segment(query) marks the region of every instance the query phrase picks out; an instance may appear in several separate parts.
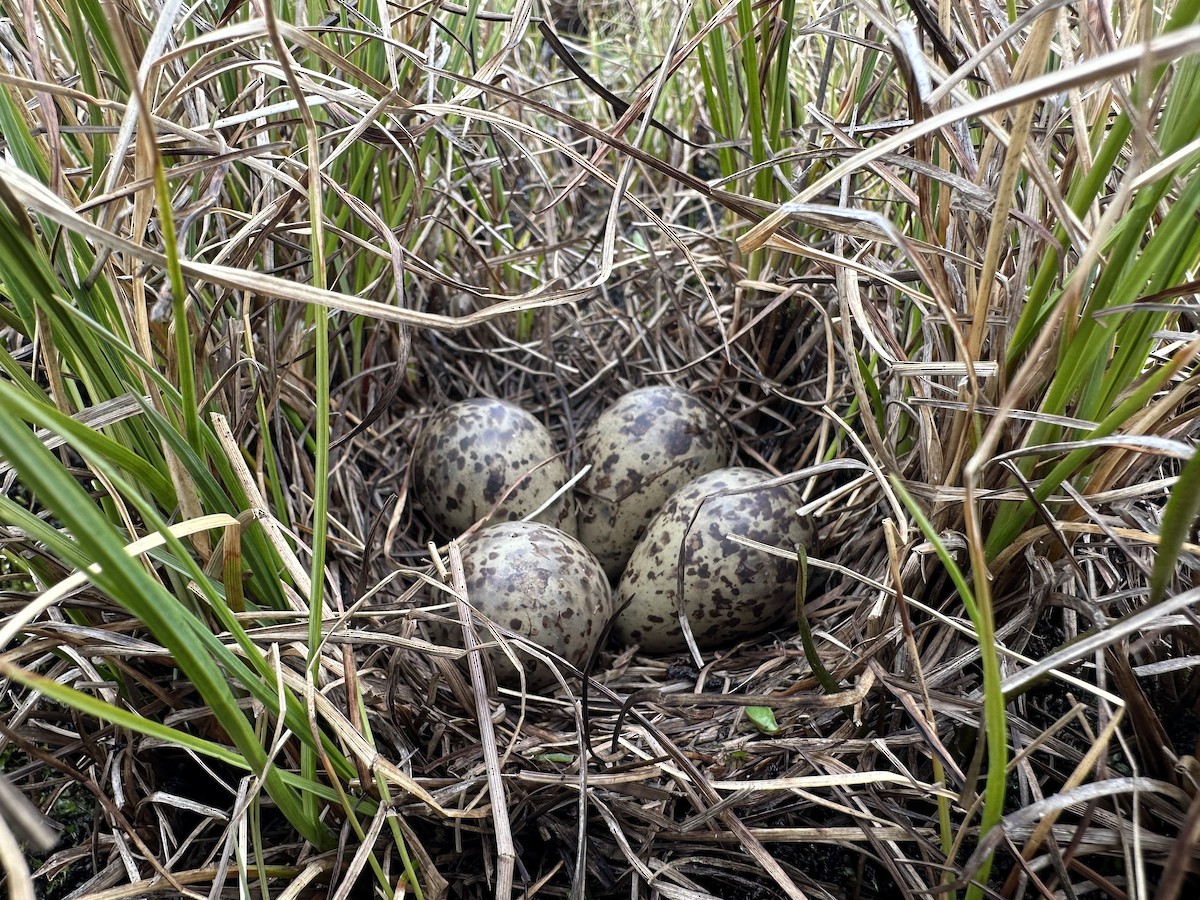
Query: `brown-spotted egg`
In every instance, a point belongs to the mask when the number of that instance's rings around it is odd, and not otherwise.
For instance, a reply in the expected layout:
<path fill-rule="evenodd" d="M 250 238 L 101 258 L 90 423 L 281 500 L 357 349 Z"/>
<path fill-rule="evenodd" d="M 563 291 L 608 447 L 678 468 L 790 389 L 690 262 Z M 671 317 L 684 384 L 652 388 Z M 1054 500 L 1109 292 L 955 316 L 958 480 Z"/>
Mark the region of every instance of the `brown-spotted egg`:
<path fill-rule="evenodd" d="M 802 498 L 792 485 L 763 486 L 772 476 L 755 468 L 723 468 L 700 477 L 671 496 L 633 551 L 617 589 L 615 605 L 629 604 L 616 620 L 614 633 L 621 641 L 639 644 L 645 653 L 676 653 L 686 648 L 677 610 L 678 574 L 682 565 L 683 607 L 699 648 L 711 649 L 762 633 L 794 609 L 797 571 L 795 545 L 809 546 L 814 537 L 811 523 L 796 514 Z M 781 557 L 729 540 L 730 533 L 781 549 L 787 556 Z"/>
<path fill-rule="evenodd" d="M 487 398 L 476 398 L 452 405 L 434 416 L 424 429 L 412 454 L 413 486 L 434 527 L 445 537 L 456 537 L 489 512 L 504 496 L 491 521 L 520 520 L 542 507 L 568 480 L 565 462 L 556 449 L 552 435 L 532 414 L 508 402 Z M 566 491 L 535 519 L 574 534 L 576 529 L 575 506 L 571 491 Z"/>
<path fill-rule="evenodd" d="M 486 525 L 461 545 L 468 600 L 477 611 L 502 628 L 518 633 L 582 669 L 596 648 L 613 613 L 612 594 L 607 578 L 593 555 L 578 540 L 553 527 L 533 522 L 503 522 Z M 556 682 L 552 672 L 528 654 L 514 649 L 527 674 L 527 684 L 537 689 Z M 488 651 L 500 684 L 518 685 L 518 673 L 502 650 L 494 648 Z M 462 647 L 460 627 L 443 623 L 433 628 L 434 638 Z M 481 640 L 490 643 L 494 637 L 485 626 L 475 629 Z"/>
<path fill-rule="evenodd" d="M 652 386 L 628 392 L 600 414 L 581 434 L 578 445 L 578 464 L 592 466 L 575 487 L 579 501 L 579 538 L 592 550 L 615 583 L 647 526 L 673 493 L 697 477 L 727 464 L 730 452 L 729 438 L 714 414 L 693 395 L 671 386 Z"/>

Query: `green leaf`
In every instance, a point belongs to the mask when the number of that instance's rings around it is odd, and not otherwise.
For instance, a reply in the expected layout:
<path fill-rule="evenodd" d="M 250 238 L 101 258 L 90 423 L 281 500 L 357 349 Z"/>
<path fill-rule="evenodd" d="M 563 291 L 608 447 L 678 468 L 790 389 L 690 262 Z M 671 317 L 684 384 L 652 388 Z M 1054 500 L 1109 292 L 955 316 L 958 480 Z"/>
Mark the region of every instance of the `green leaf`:
<path fill-rule="evenodd" d="M 756 706 L 746 707 L 747 715 L 758 730 L 765 734 L 776 734 L 781 730 L 770 707 Z"/>
<path fill-rule="evenodd" d="M 567 765 L 573 764 L 576 758 L 574 754 L 558 752 L 550 752 L 552 753 L 539 754 L 533 758 L 543 762 Z"/>

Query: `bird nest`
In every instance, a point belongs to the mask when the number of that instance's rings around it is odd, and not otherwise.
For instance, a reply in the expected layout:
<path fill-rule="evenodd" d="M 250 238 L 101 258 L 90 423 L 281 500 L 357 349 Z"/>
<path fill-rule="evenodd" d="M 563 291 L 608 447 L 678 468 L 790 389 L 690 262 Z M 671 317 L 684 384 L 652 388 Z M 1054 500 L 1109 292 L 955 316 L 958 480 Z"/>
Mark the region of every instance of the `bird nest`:
<path fill-rule="evenodd" d="M 238 529 L 264 528 L 284 566 L 277 605 L 234 610 L 252 646 L 239 645 L 200 600 L 194 620 L 212 626 L 226 673 L 255 652 L 309 718 L 269 715 L 270 697 L 239 691 L 266 751 L 263 767 L 308 786 L 304 801 L 339 840 L 314 848 L 239 764 L 229 734 L 128 599 L 72 573 L 87 569 L 41 499 L 3 461 L 5 519 L 0 544 L 19 565 L 0 573 L 0 764 L 66 831 L 57 848 L 33 858 L 34 882 L 46 897 L 222 896 L 239 890 L 284 898 L 373 896 L 382 884 L 404 897 L 930 898 L 978 878 L 1004 896 L 1128 896 L 1149 871 L 1171 877 L 1164 898 L 1200 866 L 1192 591 L 1145 606 L 1151 547 L 1178 464 L 1147 443 L 1109 446 L 1102 488 L 1084 499 L 1068 484 L 983 568 L 967 514 L 994 515 L 998 504 L 1025 503 L 1034 488 L 1001 464 L 986 470 L 978 496 L 967 496 L 964 449 L 1001 400 L 972 383 L 985 360 L 966 355 L 964 271 L 987 270 L 1014 290 L 1032 282 L 1036 242 L 1058 240 L 1041 218 L 1075 206 L 1038 194 L 1054 186 L 1054 173 L 1022 195 L 1021 230 L 994 242 L 988 215 L 1012 189 L 1001 147 L 989 144 L 984 166 L 964 146 L 974 131 L 916 137 L 877 152 L 837 206 L 799 208 L 805 237 L 741 255 L 731 240 L 777 207 L 721 189 L 714 161 L 748 143 L 699 121 L 654 154 L 632 141 L 636 116 L 649 105 L 657 75 L 623 91 L 640 105 L 563 86 L 564 70 L 542 43 L 506 41 L 507 14 L 477 18 L 512 61 L 500 74 L 483 57 L 452 79 L 432 41 L 409 82 L 329 94 L 360 69 L 354 29 L 329 28 L 347 64 L 304 75 L 303 95 L 328 99 L 326 132 L 267 117 L 262 74 L 289 67 L 248 53 L 231 61 L 247 80 L 222 97 L 224 70 L 181 82 L 179 98 L 214 90 L 196 107 L 196 131 L 158 119 L 165 159 L 179 159 L 180 244 L 201 287 L 191 296 L 190 350 L 207 391 L 204 410 L 223 411 L 195 461 L 186 435 L 140 397 L 117 396 L 78 412 L 94 429 L 157 413 L 175 440 L 154 477 L 221 481 L 206 498 L 249 497 L 220 544 L 197 529 L 174 555 L 136 549 L 147 573 L 183 604 L 199 596 L 191 561 L 232 597 L 246 578 L 274 578 L 236 556 Z M 736 443 L 735 460 L 793 480 L 818 528 L 794 618 L 751 640 L 705 652 L 653 657 L 610 639 L 582 671 L 550 659 L 559 677 L 541 692 L 501 687 L 462 651 L 431 641 L 433 617 L 457 619 L 454 546 L 440 544 L 411 489 L 409 458 L 423 423 L 450 403 L 479 395 L 513 400 L 548 426 L 568 454 L 587 422 L 627 390 L 651 384 L 679 385 L 721 415 Z M 94 334 L 83 313 L 53 326 L 90 353 L 119 321 L 137 322 L 153 352 L 130 340 L 132 385 L 146 352 L 166 371 L 177 361 L 162 226 L 145 227 L 152 206 L 121 104 L 66 98 L 74 148 L 89 128 L 124 147 L 126 163 L 53 167 L 127 179 L 100 199 L 105 222 L 141 222 L 144 249 L 5 165 L 5 209 L 36 211 L 11 232 L 37 247 L 38 229 L 64 224 L 36 276 L 65 265 L 63 283 L 107 276 L 118 299 Z M 55 345 L 38 342 L 60 299 L 41 298 L 33 326 L 5 295 L 6 377 L 62 400 Z M 849 98 L 885 97 L 867 118 L 897 133 L 916 85 L 896 85 L 886 43 L 862 28 L 837 43 L 869 58 L 850 69 L 869 81 L 838 91 Z M 43 435 L 85 497 L 131 542 L 161 534 L 71 443 Z M 10 51 L 21 106 L 45 112 L 79 74 L 36 56 L 69 42 L 40 39 L 52 24 L 27 29 L 28 48 Z M 869 136 L 829 114 L 797 135 L 796 182 L 824 177 Z M 1160 417 L 1146 427 L 1190 434 L 1195 383 L 1163 381 Z M 365 146 L 367 180 L 403 173 L 397 183 L 353 198 L 332 172 Z M 342 212 L 327 221 L 291 165 L 322 142 L 304 177 L 324 177 Z M 346 292 L 319 295 L 304 282 L 322 238 L 342 243 L 322 274 Z M 610 132 L 561 110 L 609 100 L 623 121 Z M 978 347 L 1003 360 L 1007 347 L 984 293 Z M 330 470 L 317 472 L 323 377 L 329 373 Z M 326 617 L 311 632 L 306 588 L 314 567 L 323 575 Z M 1178 335 L 1165 325 L 1149 368 L 1174 366 Z M 1009 433 L 1038 420 L 1037 397 L 1022 393 Z M 908 237 L 907 228 L 955 235 L 955 254 Z M 313 340 L 314 303 L 331 305 L 327 347 Z M 520 655 L 539 652 L 500 628 L 483 636 Z M 262 48 L 310 40 L 302 29 L 262 36 Z M 929 178 L 958 193 L 944 209 L 931 203 Z M 217 109 L 241 144 L 204 130 Z M 772 19 L 752 26 L 764 47 L 782 34 Z M 551 4 L 582 28 L 587 4 Z M 176 102 L 169 65 L 151 81 Z M 970 610 L 972 573 L 991 601 Z M 180 748 L 180 733 L 206 742 L 210 755 Z M 171 521 L 205 523 L 199 501 Z M 80 109 L 104 114 L 105 125 L 78 126 Z M 840 11 L 807 30 L 837 33 Z M 980 795 L 1007 786 L 1002 811 Z M 981 834 L 981 808 L 1004 814 Z"/>
<path fill-rule="evenodd" d="M 852 389 L 831 323 L 839 301 L 819 277 L 768 292 L 715 255 L 685 277 L 631 277 L 523 323 L 510 318 L 456 333 L 376 331 L 354 378 L 338 386 L 331 493 L 330 603 L 339 613 L 326 627 L 314 708 L 338 741 L 361 749 L 359 788 L 380 801 L 370 832 L 356 836 L 343 818 L 340 848 L 316 857 L 269 808 L 258 812 L 260 878 L 332 885 L 351 897 L 384 827 L 398 831 L 407 861 L 390 851 L 376 863 L 396 885 L 413 870 L 426 896 L 486 897 L 513 886 L 525 896 L 818 897 L 929 895 L 972 878 L 989 852 L 1002 851 L 989 880 L 999 890 L 1023 875 L 1051 878 L 1054 859 L 1101 882 L 1116 869 L 1131 826 L 1110 814 L 1057 821 L 1066 807 L 1042 799 L 1069 790 L 1103 745 L 1106 766 L 1130 773 L 1135 756 L 1101 717 L 1089 678 L 1034 680 L 1021 686 L 1007 723 L 1026 760 L 1011 774 L 1011 817 L 984 842 L 972 824 L 945 831 L 976 807 L 983 730 L 980 648 L 956 589 L 882 475 L 884 465 L 916 466 L 921 451 L 884 464 L 834 414 Z M 609 641 L 583 672 L 555 659 L 556 684 L 540 692 L 496 686 L 487 664 L 471 669 L 459 650 L 431 642 L 428 621 L 458 613 L 431 584 L 451 583 L 449 546 L 439 545 L 409 487 L 408 459 L 424 420 L 450 402 L 481 395 L 512 399 L 542 419 L 567 448 L 582 426 L 627 389 L 654 383 L 677 383 L 720 412 L 737 438 L 736 460 L 794 478 L 820 531 L 798 617 L 757 638 L 715 651 L 658 657 Z M 38 700 L 12 696 L 8 769 L 17 780 L 35 777 L 54 798 L 46 808 L 83 810 L 73 845 L 42 859 L 38 883 L 70 882 L 76 895 L 92 898 L 224 883 L 232 857 L 220 853 L 251 811 L 231 769 Z M 73 665 L 103 684 L 103 664 L 134 674 L 146 690 L 142 714 L 174 708 L 167 721 L 205 723 L 157 645 L 107 598 L 86 588 L 71 600 L 98 624 L 87 628 L 58 615 L 32 628 L 9 662 L 31 662 L 54 646 L 71 661 L 46 674 L 61 679 Z M 1020 575 L 997 590 L 998 641 L 1030 664 L 1066 640 L 1078 612 L 1053 585 L 1062 573 L 1031 543 Z M 308 635 L 303 616 L 283 614 L 252 633 L 283 670 L 299 675 L 305 659 L 290 648 Z M 1164 833 L 1140 830 L 1141 853 L 1163 860 L 1173 849 L 1169 822 L 1179 821 L 1183 793 L 1161 810 Z M 313 473 L 296 431 L 278 457 L 292 462 L 284 483 L 309 485 Z M 135 879 L 118 854 L 97 850 L 129 847 L 163 863 L 159 872 Z M 303 489 L 286 494 L 286 520 L 302 522 L 309 511 Z M 539 653 L 501 628 L 485 636 L 518 654 Z M 1195 722 L 1179 718 L 1166 747 L 1195 741 Z M 1146 695 L 1132 695 L 1144 716 L 1156 715 Z M 1172 761 L 1166 748 L 1149 758 L 1161 768 Z M 302 396 L 300 378 L 283 388 Z M 657 258 L 664 272 L 681 262 Z"/>

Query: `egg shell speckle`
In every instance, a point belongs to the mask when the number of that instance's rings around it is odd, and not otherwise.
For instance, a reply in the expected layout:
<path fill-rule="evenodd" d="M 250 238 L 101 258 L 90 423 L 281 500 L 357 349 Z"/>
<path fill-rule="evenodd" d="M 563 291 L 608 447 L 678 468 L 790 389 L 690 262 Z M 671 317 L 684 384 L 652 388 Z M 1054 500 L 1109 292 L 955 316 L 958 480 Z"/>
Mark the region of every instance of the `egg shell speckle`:
<path fill-rule="evenodd" d="M 594 552 L 611 579 L 617 581 L 644 530 L 673 493 L 702 474 L 718 469 L 728 461 L 730 450 L 728 437 L 715 415 L 693 395 L 671 386 L 655 386 L 635 390 L 621 397 L 584 430 L 578 443 L 578 464 L 592 467 L 576 486 L 579 503 L 579 538 Z"/>
<path fill-rule="evenodd" d="M 476 610 L 500 626 L 523 635 L 579 667 L 584 667 L 597 645 L 614 610 L 609 582 L 594 556 L 578 540 L 557 529 L 540 523 L 511 522 L 486 525 L 461 545 L 468 600 Z M 518 651 L 531 688 L 543 688 L 557 681 L 548 668 L 529 655 Z M 519 684 L 518 673 L 501 649 L 488 650 L 499 683 L 515 686 Z M 434 637 L 452 645 L 462 646 L 461 628 L 446 624 L 433 628 Z M 476 630 L 482 641 L 493 639 L 485 627 Z"/>
<path fill-rule="evenodd" d="M 566 464 L 558 453 L 549 431 L 530 413 L 510 403 L 488 398 L 475 398 L 446 408 L 431 419 L 419 438 L 412 459 L 414 489 L 434 527 L 445 537 L 456 537 L 489 512 L 511 486 L 522 480 L 496 511 L 492 522 L 520 519 L 536 510 L 567 481 Z M 576 528 L 575 502 L 569 491 L 536 518 L 574 535 Z"/>
<path fill-rule="evenodd" d="M 693 634 L 700 649 L 719 647 L 762 633 L 794 609 L 797 568 L 795 560 L 768 554 L 726 539 L 729 533 L 792 551 L 796 543 L 809 547 L 813 539 L 812 524 L 795 514 L 802 498 L 792 485 L 779 485 L 720 496 L 711 496 L 723 490 L 755 487 L 772 478 L 766 472 L 736 466 L 705 474 L 671 496 L 634 550 L 616 591 L 615 606 L 631 603 L 617 619 L 614 631 L 620 641 L 639 644 L 645 653 L 677 652 L 687 648 L 677 614 L 677 576 L 682 546 L 684 608 Z"/>

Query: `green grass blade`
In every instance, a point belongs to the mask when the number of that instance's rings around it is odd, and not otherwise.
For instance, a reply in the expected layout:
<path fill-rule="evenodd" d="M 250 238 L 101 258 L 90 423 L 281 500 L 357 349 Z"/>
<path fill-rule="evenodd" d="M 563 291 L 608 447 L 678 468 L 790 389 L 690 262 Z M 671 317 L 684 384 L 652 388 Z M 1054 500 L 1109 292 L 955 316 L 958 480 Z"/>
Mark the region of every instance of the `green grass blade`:
<path fill-rule="evenodd" d="M 1160 540 L 1155 559 L 1150 582 L 1149 603 L 1154 604 L 1164 599 L 1175 572 L 1183 547 L 1200 512 L 1200 453 L 1194 453 L 1183 467 L 1163 512 L 1160 530 Z"/>
<path fill-rule="evenodd" d="M 987 762 L 983 808 L 980 824 L 981 838 L 1001 821 L 1006 791 L 1008 748 L 1006 718 L 1006 704 L 1001 685 L 1001 672 L 995 642 L 995 628 L 990 606 L 985 608 L 978 605 L 970 585 L 938 534 L 937 530 L 916 501 L 907 491 L 899 478 L 891 476 L 890 481 L 897 494 L 932 547 L 952 581 L 976 630 L 983 674 L 983 707 Z M 977 882 L 986 884 L 992 863 L 990 854 L 977 875 Z M 974 884 L 967 890 L 967 900 L 981 900 L 984 891 Z"/>

